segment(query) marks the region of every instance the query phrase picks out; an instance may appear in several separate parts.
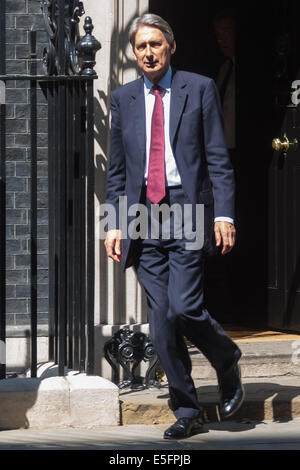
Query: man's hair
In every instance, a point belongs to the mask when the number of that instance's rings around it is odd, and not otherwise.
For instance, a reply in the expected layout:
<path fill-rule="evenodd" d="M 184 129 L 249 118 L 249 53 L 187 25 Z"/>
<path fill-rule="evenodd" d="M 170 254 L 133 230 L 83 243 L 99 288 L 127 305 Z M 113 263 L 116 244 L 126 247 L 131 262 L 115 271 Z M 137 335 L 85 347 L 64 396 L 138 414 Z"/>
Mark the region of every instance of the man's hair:
<path fill-rule="evenodd" d="M 135 44 L 135 36 L 137 31 L 139 27 L 144 25 L 149 26 L 155 27 L 161 30 L 169 44 L 172 45 L 174 39 L 174 35 L 172 29 L 168 23 L 164 19 L 157 15 L 152 13 L 148 13 L 134 19 L 130 27 L 129 32 L 129 39 L 133 48 Z"/>
<path fill-rule="evenodd" d="M 224 19 L 232 19 L 235 23 L 236 19 L 236 12 L 234 8 L 227 7 L 229 8 L 225 8 L 216 13 L 216 14 L 213 19 L 214 23 Z"/>

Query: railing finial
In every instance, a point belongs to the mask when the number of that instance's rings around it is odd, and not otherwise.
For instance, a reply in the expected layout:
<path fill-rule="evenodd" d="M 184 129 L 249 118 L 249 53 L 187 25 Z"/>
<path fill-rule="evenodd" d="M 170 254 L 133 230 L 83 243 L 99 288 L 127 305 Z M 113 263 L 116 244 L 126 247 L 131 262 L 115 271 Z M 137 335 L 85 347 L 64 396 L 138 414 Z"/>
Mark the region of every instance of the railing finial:
<path fill-rule="evenodd" d="M 92 32 L 94 28 L 91 17 L 87 16 L 84 23 L 85 36 L 79 41 L 76 47 L 77 50 L 81 59 L 81 75 L 89 75 L 87 76 L 96 75 L 94 68 L 96 63 L 95 58 L 97 52 L 101 47 L 101 45 L 93 35 L 92 37 Z"/>

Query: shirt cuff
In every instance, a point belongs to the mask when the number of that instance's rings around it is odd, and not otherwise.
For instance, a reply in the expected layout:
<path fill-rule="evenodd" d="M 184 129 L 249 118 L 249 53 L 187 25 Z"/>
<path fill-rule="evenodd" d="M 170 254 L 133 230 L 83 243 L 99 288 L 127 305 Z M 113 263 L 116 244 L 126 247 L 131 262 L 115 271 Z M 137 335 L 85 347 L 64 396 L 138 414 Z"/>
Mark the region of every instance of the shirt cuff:
<path fill-rule="evenodd" d="M 222 221 L 223 222 L 228 222 L 234 225 L 234 220 L 232 218 L 226 217 L 216 217 L 214 220 L 214 222 Z"/>

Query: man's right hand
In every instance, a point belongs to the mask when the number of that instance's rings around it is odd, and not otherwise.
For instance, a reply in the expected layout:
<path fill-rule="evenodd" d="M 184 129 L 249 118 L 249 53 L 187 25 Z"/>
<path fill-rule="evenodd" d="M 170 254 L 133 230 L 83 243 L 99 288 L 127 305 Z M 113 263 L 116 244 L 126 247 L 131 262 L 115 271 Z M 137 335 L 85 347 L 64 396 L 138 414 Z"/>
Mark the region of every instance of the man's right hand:
<path fill-rule="evenodd" d="M 121 230 L 118 229 L 108 230 L 107 235 L 104 244 L 106 249 L 107 255 L 108 257 L 112 258 L 115 262 L 120 262 L 122 257 L 121 248 Z"/>

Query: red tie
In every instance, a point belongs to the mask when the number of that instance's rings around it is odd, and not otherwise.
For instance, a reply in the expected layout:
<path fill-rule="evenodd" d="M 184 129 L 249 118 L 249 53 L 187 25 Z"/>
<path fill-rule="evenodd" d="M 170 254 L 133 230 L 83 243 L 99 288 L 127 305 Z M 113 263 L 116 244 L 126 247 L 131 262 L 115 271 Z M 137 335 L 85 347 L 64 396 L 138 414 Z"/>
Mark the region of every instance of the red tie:
<path fill-rule="evenodd" d="M 165 153 L 164 130 L 164 117 L 162 95 L 164 90 L 156 84 L 153 88 L 155 95 L 155 103 L 152 116 L 151 135 L 150 152 L 147 183 L 147 190 L 146 195 L 149 200 L 155 204 L 159 203 L 164 197 L 166 193 L 165 182 Z"/>

